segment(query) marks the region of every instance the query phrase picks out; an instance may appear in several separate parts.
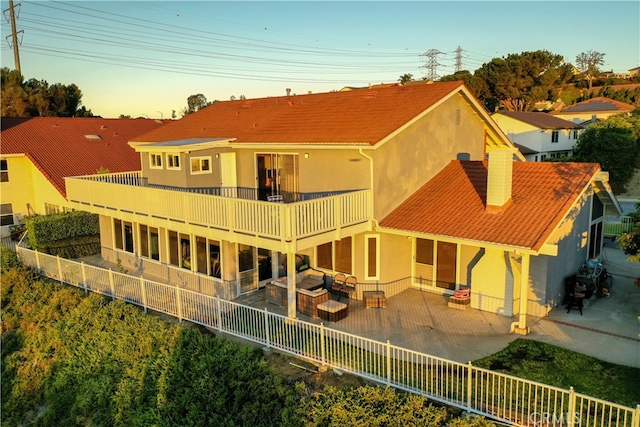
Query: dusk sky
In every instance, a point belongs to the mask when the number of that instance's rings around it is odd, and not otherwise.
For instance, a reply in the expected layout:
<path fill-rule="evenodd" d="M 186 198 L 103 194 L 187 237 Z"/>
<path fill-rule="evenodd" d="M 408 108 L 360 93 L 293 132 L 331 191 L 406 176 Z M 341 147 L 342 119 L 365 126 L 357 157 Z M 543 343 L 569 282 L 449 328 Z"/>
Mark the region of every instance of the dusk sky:
<path fill-rule="evenodd" d="M 456 48 L 461 47 L 461 67 L 472 72 L 494 58 L 527 51 L 547 50 L 573 63 L 578 54 L 591 50 L 605 53 L 603 69 L 624 72 L 640 65 L 640 1 L 503 1 L 323 2 L 287 1 L 283 2 L 153 1 L 73 1 L 61 2 L 13 0 L 18 12 L 17 29 L 20 33 L 20 63 L 25 79 L 44 79 L 50 83 L 77 84 L 83 93 L 83 105 L 97 115 L 113 118 L 123 114 L 135 117 L 168 118 L 174 109 L 177 115 L 186 105 L 188 96 L 201 93 L 210 101 L 243 96 L 250 98 L 285 95 L 288 87 L 292 93 L 325 92 L 349 86 L 396 82 L 401 75 L 409 73 L 419 80 L 427 73 L 425 52 L 438 50 L 436 73 L 441 76 L 454 73 L 456 61 Z M 14 60 L 8 37 L 1 48 L 1 66 L 14 69 Z M 11 35 L 11 27 L 4 18 L 1 29 L 3 39 Z M 1 1 L 7 19 L 8 1 Z"/>

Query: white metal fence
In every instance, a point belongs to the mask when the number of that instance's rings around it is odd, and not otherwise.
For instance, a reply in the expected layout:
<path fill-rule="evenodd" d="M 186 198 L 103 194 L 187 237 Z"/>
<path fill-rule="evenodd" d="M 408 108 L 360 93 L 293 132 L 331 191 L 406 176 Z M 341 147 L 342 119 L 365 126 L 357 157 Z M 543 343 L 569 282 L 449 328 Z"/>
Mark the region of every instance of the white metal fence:
<path fill-rule="evenodd" d="M 604 223 L 604 235 L 613 237 L 621 235 L 621 234 L 630 232 L 635 224 L 635 221 L 631 217 L 627 216 L 618 216 L 606 215 Z"/>
<path fill-rule="evenodd" d="M 410 350 L 325 327 L 246 306 L 186 289 L 112 271 L 18 247 L 18 253 L 23 263 L 37 269 L 42 275 L 91 291 L 96 292 L 161 312 L 236 336 L 331 367 L 340 369 L 371 380 L 424 396 L 475 413 L 515 425 L 538 426 L 640 427 L 640 405 L 633 408 L 605 401 L 567 390 L 460 363 Z"/>

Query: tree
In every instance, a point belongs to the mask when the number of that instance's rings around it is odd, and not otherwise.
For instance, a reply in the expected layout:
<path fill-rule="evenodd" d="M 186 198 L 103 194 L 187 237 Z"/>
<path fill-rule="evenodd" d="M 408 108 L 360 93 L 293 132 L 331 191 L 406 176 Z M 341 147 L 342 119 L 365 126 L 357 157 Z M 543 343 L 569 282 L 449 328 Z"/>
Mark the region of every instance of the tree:
<path fill-rule="evenodd" d="M 609 172 L 609 181 L 614 192 L 619 193 L 624 191 L 625 185 L 633 175 L 638 156 L 638 142 L 634 138 L 634 133 L 640 132 L 640 126 L 634 129 L 634 125 L 619 117 L 615 116 L 602 122 L 593 124 L 581 134 L 574 148 L 574 154 L 571 161 L 599 163 L 602 169 Z"/>
<path fill-rule="evenodd" d="M 2 116 L 9 117 L 29 117 L 44 116 L 67 117 L 93 117 L 93 113 L 82 105 L 82 92 L 75 83 L 69 85 L 58 83 L 51 85 L 45 80 L 40 80 L 32 78 L 23 83 L 23 76 L 16 70 L 10 70 L 6 66 L 2 70 Z"/>
<path fill-rule="evenodd" d="M 209 105 L 206 98 L 203 94 L 195 94 L 197 95 L 192 95 L 187 98 L 187 106 L 186 113 L 187 115 L 195 112 Z"/>
<path fill-rule="evenodd" d="M 410 81 L 414 81 L 414 77 L 413 74 L 409 73 L 407 73 L 402 75 L 401 75 L 398 80 L 399 83 L 403 85 L 408 82 Z"/>
<path fill-rule="evenodd" d="M 591 89 L 592 85 L 592 81 L 596 78 L 599 73 L 599 66 L 604 65 L 604 53 L 603 53 L 590 50 L 586 52 L 583 52 L 576 56 L 576 67 L 584 76 L 588 83 L 588 88 Z"/>
<path fill-rule="evenodd" d="M 620 245 L 620 249 L 624 251 L 625 254 L 630 255 L 628 259 L 633 262 L 640 262 L 640 202 L 635 205 L 636 211 L 629 214 L 629 215 L 635 223 L 632 229 L 628 232 L 617 237 L 616 240 Z M 635 280 L 640 281 L 640 276 Z"/>
<path fill-rule="evenodd" d="M 531 111 L 536 102 L 548 100 L 555 101 L 558 97 L 558 89 L 572 78 L 571 66 L 565 63 L 562 56 L 553 54 L 545 50 L 540 50 L 533 52 L 524 52 L 520 54 L 511 54 L 504 58 L 496 58 L 475 71 L 474 77 L 485 82 L 486 88 L 480 87 L 483 92 L 473 94 L 484 101 L 489 111 L 496 111 L 492 106 L 498 105 L 510 111 Z"/>

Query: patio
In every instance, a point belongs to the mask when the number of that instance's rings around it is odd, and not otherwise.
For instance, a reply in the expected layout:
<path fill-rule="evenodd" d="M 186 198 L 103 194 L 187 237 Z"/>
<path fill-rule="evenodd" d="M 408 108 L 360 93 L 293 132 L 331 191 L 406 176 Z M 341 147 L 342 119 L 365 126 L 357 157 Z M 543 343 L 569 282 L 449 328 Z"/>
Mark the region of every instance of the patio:
<path fill-rule="evenodd" d="M 415 289 L 408 289 L 398 294 L 387 298 L 387 308 L 366 308 L 362 300 L 350 299 L 348 316 L 336 322 L 325 322 L 325 327 L 382 342 L 386 342 L 412 350 L 464 363 L 490 355 L 502 349 L 514 340 L 523 336 L 510 333 L 511 323 L 518 319 L 472 309 L 460 310 L 448 307 L 448 297 Z M 640 324 L 636 318 L 640 313 L 640 288 L 633 286 L 633 278 L 640 275 L 640 264 L 628 262 L 615 243 L 607 242 L 601 256 L 603 262 L 615 277 L 610 298 L 593 298 L 586 300 L 583 315 L 574 309 L 569 312 L 562 306 L 552 309 L 548 317 L 538 318 L 529 315 L 528 322 L 532 332 L 523 338 L 549 343 L 614 363 L 640 368 Z M 283 315 L 287 314 L 286 310 L 278 305 L 266 302 L 265 289 L 241 296 L 233 302 Z M 86 263 L 116 270 L 116 266 L 97 256 L 83 259 Z M 298 314 L 300 320 L 318 324 L 323 320 Z"/>

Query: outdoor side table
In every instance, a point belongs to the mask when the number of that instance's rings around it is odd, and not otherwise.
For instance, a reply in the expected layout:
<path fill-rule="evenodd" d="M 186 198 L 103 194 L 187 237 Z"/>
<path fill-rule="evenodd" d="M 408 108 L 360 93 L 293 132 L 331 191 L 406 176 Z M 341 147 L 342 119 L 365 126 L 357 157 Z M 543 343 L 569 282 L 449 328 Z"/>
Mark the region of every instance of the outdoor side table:
<path fill-rule="evenodd" d="M 318 317 L 326 321 L 335 322 L 339 321 L 347 317 L 348 313 L 348 305 L 344 303 L 339 302 L 335 300 L 330 299 L 324 302 L 317 305 L 317 311 Z"/>
<path fill-rule="evenodd" d="M 384 291 L 363 291 L 363 300 L 365 308 L 387 308 L 387 303 L 386 297 Z"/>

